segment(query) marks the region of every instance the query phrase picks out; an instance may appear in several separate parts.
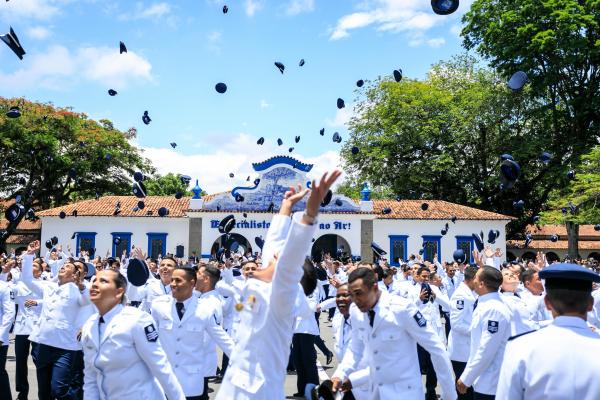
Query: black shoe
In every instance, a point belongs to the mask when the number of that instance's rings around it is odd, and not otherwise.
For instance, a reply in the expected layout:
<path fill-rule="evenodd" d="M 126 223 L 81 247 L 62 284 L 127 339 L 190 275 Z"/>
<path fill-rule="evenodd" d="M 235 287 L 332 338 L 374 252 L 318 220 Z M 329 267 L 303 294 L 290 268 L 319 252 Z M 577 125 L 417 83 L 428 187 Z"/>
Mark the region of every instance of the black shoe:
<path fill-rule="evenodd" d="M 333 354 L 334 353 L 330 352 L 326 355 L 326 363 L 327 365 L 331 364 L 331 363 L 333 359 Z"/>
<path fill-rule="evenodd" d="M 304 393 L 295 393 L 291 396 L 294 397 L 298 397 L 302 398 L 306 397 L 304 395 Z"/>

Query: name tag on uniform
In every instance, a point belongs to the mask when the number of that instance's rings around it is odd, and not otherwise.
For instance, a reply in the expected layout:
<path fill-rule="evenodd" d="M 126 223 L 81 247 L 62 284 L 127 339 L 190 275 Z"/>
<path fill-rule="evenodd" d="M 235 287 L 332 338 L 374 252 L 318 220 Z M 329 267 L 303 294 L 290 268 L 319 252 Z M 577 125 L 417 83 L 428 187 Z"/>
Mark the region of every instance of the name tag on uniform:
<path fill-rule="evenodd" d="M 457 301 L 456 305 L 458 310 L 460 310 L 464 309 L 464 300 L 457 300 Z"/>
<path fill-rule="evenodd" d="M 488 331 L 489 332 L 493 334 L 497 332 L 498 332 L 498 325 L 499 325 L 498 321 L 495 321 L 489 320 L 487 329 Z"/>
<path fill-rule="evenodd" d="M 425 317 L 418 311 L 417 311 L 415 315 L 413 317 L 417 323 L 419 327 L 425 327 L 427 322 Z"/>
<path fill-rule="evenodd" d="M 158 338 L 158 333 L 155 328 L 153 324 L 151 324 L 143 328 L 145 332 L 146 337 L 149 342 L 156 342 Z"/>

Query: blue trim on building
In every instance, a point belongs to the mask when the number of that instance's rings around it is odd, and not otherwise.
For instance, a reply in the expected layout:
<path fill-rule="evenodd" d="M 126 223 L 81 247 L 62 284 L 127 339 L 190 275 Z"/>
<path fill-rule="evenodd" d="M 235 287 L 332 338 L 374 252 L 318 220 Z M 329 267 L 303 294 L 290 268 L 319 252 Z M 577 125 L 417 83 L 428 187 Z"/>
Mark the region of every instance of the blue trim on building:
<path fill-rule="evenodd" d="M 130 232 L 111 232 L 112 238 L 111 242 L 112 244 L 112 257 L 121 257 L 121 254 L 116 255 L 116 250 L 117 246 L 114 244 L 114 240 L 116 236 L 122 239 L 126 239 L 127 241 L 127 254 L 129 255 L 131 252 L 131 241 L 132 233 Z"/>
<path fill-rule="evenodd" d="M 472 253 L 473 249 L 475 249 L 475 245 L 474 240 L 472 236 L 467 236 L 457 235 L 456 237 L 455 235 L 456 241 L 456 249 L 460 249 L 461 248 L 460 243 L 462 243 L 466 242 L 470 243 L 470 250 L 468 255 L 469 257 L 470 263 L 473 263 L 474 261 Z"/>
<path fill-rule="evenodd" d="M 306 164 L 299 161 L 294 158 L 287 156 L 276 156 L 261 162 L 252 164 L 255 171 L 259 172 L 267 169 L 273 166 L 280 164 L 286 164 L 292 167 L 301 171 L 308 172 L 312 171 L 313 165 L 311 164 Z"/>
<path fill-rule="evenodd" d="M 148 247 L 147 245 L 148 250 L 147 252 L 148 256 L 151 256 L 152 252 L 152 246 L 151 248 L 152 240 L 153 240 L 157 239 L 162 240 L 162 246 L 160 254 L 163 256 L 167 255 L 166 254 L 166 241 L 168 234 L 169 233 L 155 232 L 149 232 L 145 234 L 148 236 Z"/>
<path fill-rule="evenodd" d="M 393 255 L 394 255 L 393 250 L 393 246 L 394 242 L 399 241 L 400 241 L 404 243 L 404 250 L 402 256 L 401 254 L 402 260 L 406 262 L 408 257 L 407 255 L 408 235 L 389 235 L 390 244 L 389 251 L 390 258 L 389 261 L 390 265 L 396 266 L 400 266 L 400 263 L 395 261 Z"/>
<path fill-rule="evenodd" d="M 97 232 L 75 232 L 76 234 L 76 250 L 75 248 L 76 257 L 79 257 L 80 249 L 80 240 L 83 239 L 91 239 L 92 243 L 91 248 L 95 248 L 95 238 L 97 234 Z"/>
<path fill-rule="evenodd" d="M 437 244 L 437 251 L 438 261 L 442 261 L 440 259 L 442 254 L 441 247 L 441 240 L 442 236 L 440 235 L 422 235 L 423 243 L 428 242 L 436 242 Z M 431 260 L 427 259 L 427 251 L 425 251 L 423 255 L 424 260 L 432 262 L 433 260 L 433 254 L 431 254 Z"/>

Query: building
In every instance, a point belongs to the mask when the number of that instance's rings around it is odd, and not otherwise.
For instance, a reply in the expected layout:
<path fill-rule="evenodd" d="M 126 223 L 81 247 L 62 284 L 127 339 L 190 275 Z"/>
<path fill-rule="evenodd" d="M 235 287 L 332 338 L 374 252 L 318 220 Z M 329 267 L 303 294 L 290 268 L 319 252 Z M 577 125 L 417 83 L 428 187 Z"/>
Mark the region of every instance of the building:
<path fill-rule="evenodd" d="M 42 220 L 42 243 L 56 235 L 62 243 L 67 242 L 78 254 L 81 249 L 95 249 L 95 254 L 117 256 L 135 246 L 141 246 L 150 256 L 169 253 L 184 257 L 194 254 L 207 258 L 216 253 L 218 249 L 236 241 L 243 252 L 259 252 L 256 238 L 265 237 L 273 213 L 277 211 L 283 195 L 290 186 L 300 183 L 304 186 L 311 186 L 307 176 L 313 166 L 287 156 L 278 156 L 252 166 L 259 177 L 244 187 L 235 187 L 230 191 L 201 197 L 197 180 L 193 198 L 147 197 L 144 201 L 144 210 L 138 210 L 138 199 L 133 196 L 109 196 L 83 201 L 38 213 Z M 393 265 L 422 249 L 425 257 L 431 260 L 436 252 L 442 261 L 452 259 L 452 254 L 458 246 L 470 252 L 474 247 L 472 234 L 498 231 L 500 235 L 491 246 L 505 249 L 505 227 L 511 217 L 438 200 L 370 200 L 370 192 L 365 185 L 361 199 L 351 199 L 335 193 L 330 203 L 322 208 L 312 249 L 313 256 L 318 259 L 325 253 L 372 260 L 371 242 L 375 242 L 388 252 L 388 258 Z M 218 229 L 219 222 L 229 214 L 235 215 L 236 225 L 230 235 L 222 235 Z M 157 214 L 162 206 L 169 210 L 168 215 L 162 217 Z M 304 209 L 304 203 L 299 203 L 296 208 Z M 76 209 L 77 217 L 71 215 Z"/>
<path fill-rule="evenodd" d="M 568 249 L 568 243 L 566 227 L 563 225 L 546 225 L 542 226 L 530 225 L 526 229 L 532 236 L 532 241 L 525 247 L 525 240 L 509 240 L 507 243 L 507 259 L 512 260 L 518 257 L 522 259 L 535 259 L 537 251 L 541 251 L 545 253 L 548 260 L 552 261 L 564 259 L 567 255 Z M 579 253 L 582 258 L 593 258 L 600 261 L 600 231 L 594 231 L 594 225 L 579 225 Z M 550 237 L 556 234 L 559 239 L 553 242 Z"/>
<path fill-rule="evenodd" d="M 10 236 L 8 238 L 5 245 L 5 250 L 7 254 L 18 253 L 26 249 L 28 244 L 32 241 L 40 239 L 41 231 L 41 220 L 32 221 L 30 220 L 22 219 L 14 233 Z M 0 200 L 0 232 L 4 231 L 8 226 L 9 222 L 4 215 L 4 211 L 14 203 L 14 200 Z"/>

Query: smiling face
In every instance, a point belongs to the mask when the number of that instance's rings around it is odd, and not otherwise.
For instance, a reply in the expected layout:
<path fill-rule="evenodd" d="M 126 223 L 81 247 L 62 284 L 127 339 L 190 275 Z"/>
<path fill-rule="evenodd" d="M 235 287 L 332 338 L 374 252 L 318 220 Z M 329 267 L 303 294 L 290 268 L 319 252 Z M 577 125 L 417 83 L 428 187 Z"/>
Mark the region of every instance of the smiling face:
<path fill-rule="evenodd" d="M 361 312 L 366 312 L 371 309 L 377 302 L 380 294 L 377 283 L 369 287 L 364 283 L 362 278 L 355 280 L 349 284 L 349 290 L 352 301 L 357 305 Z"/>
<path fill-rule="evenodd" d="M 125 287 L 118 287 L 117 281 L 119 273 L 112 270 L 104 270 L 98 272 L 91 285 L 90 292 L 90 300 L 98 309 L 102 316 L 106 311 L 111 309 L 122 301 L 125 291 Z"/>
<path fill-rule="evenodd" d="M 170 284 L 173 272 L 175 270 L 176 264 L 172 259 L 166 259 L 166 258 L 161 260 L 159 267 L 159 272 L 160 278 L 163 284 L 168 285 L 166 284 Z"/>
<path fill-rule="evenodd" d="M 349 308 L 352 302 L 352 299 L 350 295 L 348 285 L 344 284 L 339 286 L 337 290 L 336 297 L 336 304 L 340 313 L 344 316 L 349 316 Z"/>
<path fill-rule="evenodd" d="M 73 263 L 65 263 L 60 267 L 58 275 L 58 281 L 60 285 L 70 282 L 76 282 L 79 278 L 80 272 Z"/>
<path fill-rule="evenodd" d="M 517 289 L 519 283 L 519 279 L 518 278 L 511 269 L 505 268 L 506 269 L 502 270 L 502 275 L 503 279 L 501 287 L 503 291 L 508 292 L 515 292 Z"/>
<path fill-rule="evenodd" d="M 195 274 L 189 274 L 183 269 L 175 269 L 172 274 L 170 286 L 172 291 L 172 295 L 177 301 L 182 302 L 188 299 L 192 296 L 194 287 L 196 286 L 196 278 Z"/>

